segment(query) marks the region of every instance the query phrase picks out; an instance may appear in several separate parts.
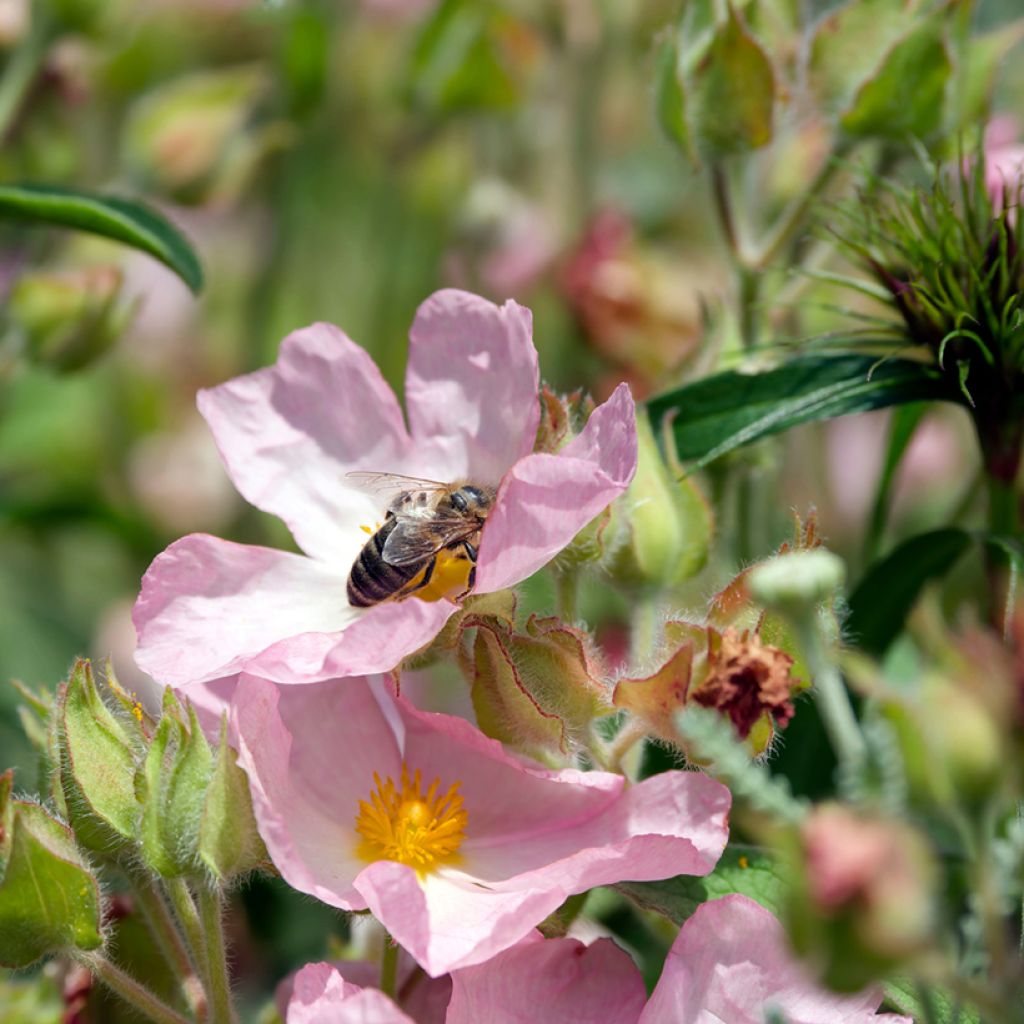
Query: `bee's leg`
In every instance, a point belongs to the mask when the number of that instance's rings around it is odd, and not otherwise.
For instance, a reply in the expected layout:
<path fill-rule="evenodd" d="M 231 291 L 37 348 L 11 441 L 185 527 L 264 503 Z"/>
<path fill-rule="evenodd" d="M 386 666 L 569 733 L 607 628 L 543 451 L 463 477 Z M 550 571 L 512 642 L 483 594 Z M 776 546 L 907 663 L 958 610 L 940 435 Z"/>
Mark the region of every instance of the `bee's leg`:
<path fill-rule="evenodd" d="M 411 595 L 416 591 L 428 585 L 433 575 L 436 564 L 436 556 L 431 558 L 427 565 L 422 578 L 417 581 L 406 589 L 403 590 L 397 598 L 399 600 Z"/>
<path fill-rule="evenodd" d="M 468 540 L 462 541 L 463 557 L 467 558 L 472 564 L 467 580 L 467 585 L 465 589 L 458 594 L 453 596 L 452 599 L 455 603 L 461 603 L 471 592 L 475 583 L 476 573 L 476 565 L 478 552 L 477 547 Z"/>

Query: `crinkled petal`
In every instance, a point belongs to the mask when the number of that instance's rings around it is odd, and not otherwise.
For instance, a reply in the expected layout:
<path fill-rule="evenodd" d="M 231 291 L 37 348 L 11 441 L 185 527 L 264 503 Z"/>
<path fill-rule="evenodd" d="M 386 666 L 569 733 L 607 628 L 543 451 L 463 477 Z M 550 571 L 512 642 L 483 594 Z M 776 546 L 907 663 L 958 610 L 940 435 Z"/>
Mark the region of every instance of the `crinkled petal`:
<path fill-rule="evenodd" d="M 408 473 L 405 463 L 409 443 L 398 402 L 369 354 L 333 325 L 320 323 L 292 333 L 282 343 L 276 364 L 199 393 L 198 406 L 209 425 L 228 472 L 241 494 L 253 505 L 282 518 L 303 550 L 315 557 L 332 560 L 346 571 L 358 550 L 359 534 L 354 528 L 366 520 L 374 505 L 346 481 L 346 472 L 359 469 Z"/>
<path fill-rule="evenodd" d="M 743 895 L 731 895 L 702 904 L 685 923 L 671 949 L 659 982 L 640 1020 L 641 1024 L 716 1024 L 763 1024 L 768 1008 L 780 1009 L 788 1024 L 913 1024 L 908 1017 L 875 1013 L 883 998 L 877 990 L 853 996 L 841 996 L 820 989 L 788 951 L 787 939 L 781 924 L 768 910 Z"/>
<path fill-rule="evenodd" d="M 393 725 L 381 707 L 380 684 L 372 685 L 364 679 L 337 680 L 301 687 L 279 687 L 257 677 L 241 676 L 233 701 L 232 723 L 239 750 L 239 764 L 248 774 L 258 828 L 281 875 L 295 888 L 341 909 L 365 909 L 365 903 L 351 883 L 366 864 L 355 855 L 359 837 L 354 828 L 360 800 L 367 800 L 373 788 L 373 772 L 398 777 L 401 759 Z"/>
<path fill-rule="evenodd" d="M 500 307 L 471 293 L 451 289 L 437 292 L 420 306 L 411 330 L 405 395 L 411 432 L 417 440 L 431 438 L 443 445 L 446 461 L 456 472 L 452 479 L 463 476 L 481 483 L 497 484 L 509 467 L 532 450 L 539 421 L 539 376 L 537 354 L 532 341 L 532 316 L 529 310 L 510 300 Z"/>
<path fill-rule="evenodd" d="M 286 1024 L 416 1024 L 413 1020 L 399 1009 L 394 1002 L 377 989 L 361 988 L 346 981 L 335 967 L 327 963 L 316 963 L 304 966 L 296 975 L 286 1014 Z"/>
<path fill-rule="evenodd" d="M 520 459 L 505 476 L 481 539 L 475 591 L 485 593 L 511 586 L 533 574 L 564 548 L 595 516 L 626 489 L 636 469 L 637 449 L 634 402 L 626 384 L 620 385 L 610 399 L 596 409 L 581 434 L 556 455 L 539 453 Z"/>
<path fill-rule="evenodd" d="M 572 937 L 537 941 L 525 941 L 482 964 L 455 972 L 446 1024 L 517 1024 L 538 1019 L 538 1009 L 544 1007 L 544 1020 L 588 1024 L 636 1024 L 647 998 L 643 978 L 631 958 L 610 939 L 601 939 L 587 946 Z"/>
<path fill-rule="evenodd" d="M 242 669 L 248 659 L 279 641 L 309 631 L 336 633 L 350 624 L 358 613 L 349 607 L 345 594 L 347 572 L 338 573 L 321 563 L 299 555 L 266 548 L 238 544 L 195 533 L 176 542 L 155 559 L 146 574 L 132 615 L 138 636 L 136 660 L 140 667 L 164 685 L 181 686 L 222 678 Z"/>

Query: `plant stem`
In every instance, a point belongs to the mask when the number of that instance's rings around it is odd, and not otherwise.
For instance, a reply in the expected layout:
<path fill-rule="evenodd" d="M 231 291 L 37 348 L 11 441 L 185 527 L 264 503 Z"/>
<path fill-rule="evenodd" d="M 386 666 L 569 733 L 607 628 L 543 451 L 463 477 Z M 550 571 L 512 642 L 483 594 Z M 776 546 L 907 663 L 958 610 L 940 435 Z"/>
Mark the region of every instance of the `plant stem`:
<path fill-rule="evenodd" d="M 579 596 L 579 571 L 573 567 L 562 571 L 555 571 L 556 601 L 559 618 L 568 623 L 575 623 L 579 618 L 578 600 Z"/>
<path fill-rule="evenodd" d="M 204 938 L 207 968 L 207 980 L 213 1018 L 219 1024 L 234 1024 L 237 1020 L 230 989 L 230 983 L 223 929 L 222 899 L 220 893 L 212 887 L 200 885 L 198 889 L 199 915 Z"/>
<path fill-rule="evenodd" d="M 625 722 L 609 743 L 604 754 L 604 762 L 607 770 L 625 775 L 622 763 L 624 759 L 633 748 L 646 737 L 647 731 L 638 718 L 630 717 Z"/>
<path fill-rule="evenodd" d="M 52 38 L 51 28 L 45 15 L 37 10 L 33 12 L 31 27 L 20 42 L 9 60 L 0 83 L 0 141 L 4 140 L 13 125 L 42 66 Z"/>
<path fill-rule="evenodd" d="M 203 932 L 192 895 L 187 883 L 180 878 L 166 880 L 166 891 L 195 962 L 200 972 L 205 989 L 209 992 L 209 980 L 207 966 L 207 957 Z"/>
<path fill-rule="evenodd" d="M 207 1015 L 207 1002 L 203 985 L 196 971 L 201 950 L 194 961 L 190 956 L 174 918 L 161 894 L 152 880 L 142 875 L 130 875 L 137 904 L 144 916 L 155 941 L 177 977 L 186 1002 L 198 1020 L 205 1020 Z"/>
<path fill-rule="evenodd" d="M 381 958 L 380 990 L 391 999 L 395 998 L 397 987 L 397 974 L 399 951 L 399 947 L 389 935 L 385 933 Z"/>
<path fill-rule="evenodd" d="M 851 779 L 857 777 L 865 759 L 866 747 L 839 671 L 829 656 L 814 612 L 808 612 L 806 616 L 792 621 L 798 642 L 804 654 L 812 680 L 823 722 L 840 765 L 840 778 Z"/>
<path fill-rule="evenodd" d="M 85 966 L 104 984 L 148 1019 L 158 1024 L 194 1024 L 191 1020 L 167 1005 L 148 989 L 110 961 L 103 953 L 77 951 L 72 954 L 76 960 Z"/>

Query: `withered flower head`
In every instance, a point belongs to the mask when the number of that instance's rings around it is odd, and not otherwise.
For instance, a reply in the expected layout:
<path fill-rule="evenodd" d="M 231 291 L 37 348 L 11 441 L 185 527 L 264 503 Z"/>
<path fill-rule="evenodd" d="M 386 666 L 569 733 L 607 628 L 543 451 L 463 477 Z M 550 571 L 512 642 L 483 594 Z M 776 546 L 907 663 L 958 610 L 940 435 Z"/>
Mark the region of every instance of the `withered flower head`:
<path fill-rule="evenodd" d="M 756 632 L 728 629 L 723 632 L 710 634 L 707 676 L 692 697 L 698 704 L 716 709 L 729 717 L 741 737 L 745 739 L 766 712 L 771 716 L 778 727 L 784 727 L 792 717 L 795 710 L 790 697 L 795 684 L 791 674 L 794 658 L 777 648 L 763 643 Z"/>

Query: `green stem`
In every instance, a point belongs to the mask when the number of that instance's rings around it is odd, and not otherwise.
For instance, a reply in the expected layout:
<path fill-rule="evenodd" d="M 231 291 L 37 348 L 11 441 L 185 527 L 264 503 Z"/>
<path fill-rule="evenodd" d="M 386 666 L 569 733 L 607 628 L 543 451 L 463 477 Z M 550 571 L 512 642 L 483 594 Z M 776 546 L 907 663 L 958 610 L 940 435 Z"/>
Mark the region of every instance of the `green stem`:
<path fill-rule="evenodd" d="M 556 604 L 559 617 L 567 623 L 575 623 L 579 618 L 579 572 L 574 568 L 570 568 L 563 571 L 556 571 L 555 575 L 556 595 Z"/>
<path fill-rule="evenodd" d="M 380 990 L 391 999 L 395 999 L 397 987 L 397 973 L 399 953 L 399 947 L 388 934 L 385 933 L 381 958 Z"/>
<path fill-rule="evenodd" d="M 221 894 L 212 887 L 200 885 L 198 889 L 199 915 L 204 937 L 208 975 L 207 979 L 213 1019 L 218 1024 L 235 1024 L 237 1016 L 231 995 L 229 975 L 223 929 L 223 912 Z"/>
<path fill-rule="evenodd" d="M 866 746 L 838 669 L 830 657 L 814 612 L 808 612 L 804 618 L 793 620 L 794 629 L 812 679 L 823 723 L 839 762 L 841 779 L 852 779 L 858 776 L 863 765 L 866 753 Z"/>
<path fill-rule="evenodd" d="M 191 1010 L 198 1020 L 205 1020 L 207 1015 L 207 1003 L 204 989 L 174 918 L 165 901 L 151 879 L 144 876 L 130 875 L 136 902 L 143 914 L 156 943 L 178 979 L 182 993 Z"/>
<path fill-rule="evenodd" d="M 647 731 L 643 724 L 636 718 L 631 718 L 626 720 L 607 746 L 603 758 L 604 764 L 607 770 L 625 775 L 622 763 L 627 754 L 639 743 L 645 739 Z"/>
<path fill-rule="evenodd" d="M 31 27 L 9 59 L 0 83 L 0 142 L 6 137 L 19 113 L 28 94 L 43 64 L 52 39 L 52 31 L 46 16 L 35 10 Z"/>
<path fill-rule="evenodd" d="M 209 983 L 204 935 L 192 895 L 187 883 L 180 878 L 166 880 L 166 890 L 168 897 L 185 937 L 186 942 L 200 971 L 205 988 L 209 991 Z"/>
<path fill-rule="evenodd" d="M 161 1000 L 148 989 L 110 961 L 103 953 L 76 951 L 73 955 L 76 960 L 88 968 L 97 978 L 125 1001 L 134 1007 L 144 1016 L 156 1024 L 194 1024 L 190 1019 L 179 1013 Z"/>
<path fill-rule="evenodd" d="M 1010 557 L 1006 550 L 990 544 L 987 554 L 987 574 L 989 582 L 991 609 L 991 622 L 1001 629 L 1004 639 L 1008 639 L 1017 598 L 1019 568 L 1016 560 Z M 1019 500 L 1014 484 L 1001 480 L 991 474 L 986 474 L 988 498 L 988 522 L 990 534 L 1007 542 L 1021 541 L 1021 525 L 1019 517 Z"/>

